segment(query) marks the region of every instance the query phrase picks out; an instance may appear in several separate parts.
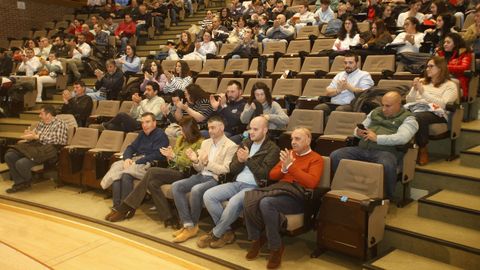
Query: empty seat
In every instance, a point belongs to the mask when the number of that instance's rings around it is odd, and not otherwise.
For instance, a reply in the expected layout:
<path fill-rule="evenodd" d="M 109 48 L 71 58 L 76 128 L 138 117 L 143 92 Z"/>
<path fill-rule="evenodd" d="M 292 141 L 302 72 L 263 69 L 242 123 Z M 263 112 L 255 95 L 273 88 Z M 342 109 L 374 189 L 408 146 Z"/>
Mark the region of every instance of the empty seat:
<path fill-rule="evenodd" d="M 382 71 L 386 70 L 394 72 L 395 70 L 395 55 L 368 55 L 365 60 L 365 62 L 362 68 L 362 70 L 369 72 L 372 76 L 377 76 L 382 75 Z"/>
<path fill-rule="evenodd" d="M 291 55 L 289 56 L 297 55 L 301 52 L 303 51 L 304 52 L 310 53 L 310 41 L 308 40 L 292 40 L 289 44 L 288 49 L 287 47 L 286 55 Z"/>
<path fill-rule="evenodd" d="M 315 71 L 316 72 L 320 71 L 325 74 L 329 72 L 329 58 L 327 57 L 306 57 L 300 71 L 297 75 L 297 77 L 306 78 L 312 78 L 316 77 Z"/>
<path fill-rule="evenodd" d="M 252 89 L 255 83 L 260 82 L 264 83 L 270 88 L 268 89 L 272 89 L 273 84 L 272 79 L 260 78 L 252 78 L 248 80 L 246 86 L 244 87 L 243 96 L 250 96 L 251 94 Z"/>
<path fill-rule="evenodd" d="M 333 45 L 334 45 L 335 39 L 316 39 L 314 43 L 313 47 L 311 51 L 311 54 L 317 54 L 322 51 L 324 50 L 328 50 L 332 49 Z"/>
<path fill-rule="evenodd" d="M 223 75 L 233 75 L 234 70 L 235 71 L 239 71 L 243 72 L 248 70 L 249 66 L 249 59 L 229 59 L 224 70 Z"/>
<path fill-rule="evenodd" d="M 220 83 L 217 90 L 217 93 L 225 93 L 229 82 L 233 80 L 237 80 L 241 85 L 243 90 L 244 82 L 244 78 L 223 78 Z"/>
<path fill-rule="evenodd" d="M 130 113 L 132 106 L 133 108 L 134 102 L 132 101 L 123 101 L 120 106 L 119 111 L 118 109 L 118 113 Z"/>
<path fill-rule="evenodd" d="M 175 60 L 163 60 L 161 63 L 162 69 L 165 71 L 174 71 L 175 69 L 176 63 L 179 61 Z"/>
<path fill-rule="evenodd" d="M 135 132 L 130 132 L 128 133 L 127 133 L 121 147 L 119 152 L 115 153 L 114 156 L 116 159 L 120 159 L 122 156 L 127 147 L 138 137 L 139 133 Z"/>
<path fill-rule="evenodd" d="M 232 52 L 237 46 L 239 44 L 235 43 L 225 43 L 221 45 L 218 55 L 220 57 L 224 57 L 228 54 Z"/>
<path fill-rule="evenodd" d="M 185 60 L 187 63 L 191 71 L 199 73 L 200 72 L 201 72 L 203 65 L 203 61 L 201 60 Z"/>
<path fill-rule="evenodd" d="M 91 124 L 100 123 L 112 118 L 119 112 L 120 102 L 121 101 L 115 100 L 100 100 L 96 108 L 92 114 L 89 118 L 87 122 L 87 126 Z"/>
<path fill-rule="evenodd" d="M 209 93 L 216 93 L 218 85 L 218 78 L 211 78 L 201 77 L 196 79 L 195 84 L 199 85 L 203 90 Z"/>
<path fill-rule="evenodd" d="M 243 75 L 248 76 L 257 76 L 258 72 L 258 58 L 254 58 L 251 63 L 250 66 L 249 70 L 244 72 Z M 273 58 L 269 58 L 267 61 L 267 73 L 271 73 L 273 71 L 274 67 L 274 60 Z"/>
<path fill-rule="evenodd" d="M 211 71 L 215 71 L 221 73 L 224 71 L 225 65 L 225 60 L 223 59 L 207 59 L 204 64 L 203 67 L 202 71 L 198 74 L 201 76 L 209 76 L 209 74 Z"/>
<path fill-rule="evenodd" d="M 371 31 L 370 30 L 370 23 L 367 21 L 363 21 L 365 22 L 358 22 L 358 24 L 357 25 L 360 33 L 367 32 Z"/>
<path fill-rule="evenodd" d="M 277 80 L 274 87 L 272 91 L 272 96 L 275 97 L 283 97 L 286 95 L 301 96 L 302 90 L 302 80 L 300 79 L 281 79 Z"/>
<path fill-rule="evenodd" d="M 276 52 L 285 53 L 286 51 L 286 49 L 287 43 L 282 41 L 274 41 L 270 42 L 265 42 L 263 45 L 263 50 L 262 55 L 272 55 Z"/>
<path fill-rule="evenodd" d="M 296 104 L 296 108 L 303 109 L 312 109 L 320 103 L 319 97 L 326 96 L 326 89 L 330 84 L 332 80 L 330 79 L 308 79 L 303 91 L 302 96 L 297 100 Z"/>
<path fill-rule="evenodd" d="M 101 189 L 100 183 L 101 179 L 109 169 L 109 162 L 112 155 L 120 151 L 122 145 L 124 140 L 124 133 L 120 131 L 104 130 L 94 148 L 88 150 L 85 155 L 82 178 L 82 184 L 85 188 L 88 187 L 97 189 Z"/>
<path fill-rule="evenodd" d="M 301 65 L 301 60 L 299 57 L 289 58 L 283 58 L 283 57 L 278 59 L 277 63 L 273 72 L 271 75 L 274 76 L 280 76 L 287 70 L 289 70 L 297 73 L 300 71 Z"/>
<path fill-rule="evenodd" d="M 350 142 L 351 138 L 355 129 L 357 124 L 362 123 L 366 116 L 365 113 L 359 112 L 349 112 L 333 111 L 330 115 L 327 123 L 325 129 L 324 134 L 317 139 L 315 147 L 315 150 L 322 155 L 329 156 L 331 152 L 339 148 L 347 146 Z"/>
<path fill-rule="evenodd" d="M 413 81 L 411 80 L 391 80 L 383 79 L 378 82 L 377 86 L 383 88 L 396 87 L 403 86 L 408 88 L 409 89 L 411 88 Z"/>
<path fill-rule="evenodd" d="M 316 37 L 318 37 L 320 33 L 319 27 L 315 25 L 311 25 L 313 26 L 305 26 L 301 27 L 297 33 L 296 38 L 297 39 L 307 39 L 312 35 Z"/>

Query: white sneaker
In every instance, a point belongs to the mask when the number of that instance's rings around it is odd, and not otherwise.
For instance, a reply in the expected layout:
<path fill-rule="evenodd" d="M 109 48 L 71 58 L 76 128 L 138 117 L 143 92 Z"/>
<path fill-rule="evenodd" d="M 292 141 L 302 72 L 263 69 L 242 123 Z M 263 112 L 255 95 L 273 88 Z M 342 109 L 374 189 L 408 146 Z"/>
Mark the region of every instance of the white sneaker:
<path fill-rule="evenodd" d="M 44 101 L 40 98 L 38 98 L 37 97 L 36 102 L 42 102 Z"/>

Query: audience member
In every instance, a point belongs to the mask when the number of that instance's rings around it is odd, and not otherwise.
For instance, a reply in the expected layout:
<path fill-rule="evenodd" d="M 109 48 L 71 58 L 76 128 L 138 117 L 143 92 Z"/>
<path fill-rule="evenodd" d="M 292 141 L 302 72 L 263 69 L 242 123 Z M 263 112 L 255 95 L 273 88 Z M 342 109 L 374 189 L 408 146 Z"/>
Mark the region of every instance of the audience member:
<path fill-rule="evenodd" d="M 92 111 L 93 103 L 92 98 L 86 95 L 86 84 L 82 81 L 78 81 L 73 83 L 73 90 L 76 96 L 72 96 L 71 92 L 65 89 L 62 94 L 63 102 L 64 103 L 61 109 L 61 114 L 72 114 L 74 117 L 79 127 L 86 127 L 87 121 Z"/>
<path fill-rule="evenodd" d="M 165 85 L 167 84 L 167 78 L 165 74 L 159 61 L 152 61 L 149 68 L 146 68 L 144 72 L 144 79 L 141 85 L 140 86 L 140 91 L 143 93 L 145 90 L 146 85 L 150 82 L 154 82 L 154 83 L 158 84 L 159 90 L 159 94 L 164 92 Z"/>
<path fill-rule="evenodd" d="M 106 99 L 111 100 L 118 100 L 118 95 L 123 86 L 125 79 L 122 72 L 118 69 L 114 60 L 110 59 L 111 60 L 107 60 L 106 65 L 107 72 L 106 73 L 98 69 L 94 71 L 97 78 L 95 85 L 96 92 L 87 94 L 95 100 L 102 100 Z"/>
<path fill-rule="evenodd" d="M 359 31 L 356 20 L 352 17 L 347 17 L 343 24 L 338 33 L 338 38 L 336 39 L 332 48 L 335 51 L 341 51 L 350 50 L 350 46 L 357 46 L 360 42 L 360 38 Z"/>
<path fill-rule="evenodd" d="M 177 89 L 185 90 L 187 86 L 193 82 L 193 78 L 191 76 L 189 67 L 187 62 L 181 60 L 176 63 L 174 71 L 164 71 L 168 81 L 164 89 L 164 93 L 170 93 Z"/>
<path fill-rule="evenodd" d="M 42 102 L 42 97 L 43 89 L 45 84 L 55 85 L 57 80 L 57 76 L 63 72 L 63 68 L 61 62 L 57 59 L 56 54 L 53 52 L 49 54 L 48 59 L 40 58 L 40 62 L 41 66 L 38 72 L 35 76 L 37 79 L 37 93 L 36 102 Z"/>

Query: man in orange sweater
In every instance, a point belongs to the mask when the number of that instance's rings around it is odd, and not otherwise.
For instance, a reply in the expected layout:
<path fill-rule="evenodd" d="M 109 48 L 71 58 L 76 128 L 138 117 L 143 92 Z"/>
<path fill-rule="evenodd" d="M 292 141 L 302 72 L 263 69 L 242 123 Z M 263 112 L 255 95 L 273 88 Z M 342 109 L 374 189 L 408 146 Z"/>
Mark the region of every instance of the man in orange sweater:
<path fill-rule="evenodd" d="M 257 257 L 262 246 L 268 241 L 268 247 L 270 251 L 270 257 L 267 266 L 268 269 L 274 269 L 280 266 L 284 248 L 281 240 L 280 231 L 285 224 L 281 220 L 283 215 L 304 213 L 304 189 L 308 188 L 312 189 L 317 187 L 323 172 L 323 158 L 317 153 L 312 151 L 310 147 L 311 139 L 311 132 L 305 128 L 296 128 L 292 133 L 292 150 L 284 149 L 280 154 L 280 162 L 269 172 L 269 179 L 278 182 L 265 188 L 249 191 L 245 193 L 244 206 L 245 210 L 244 215 L 249 239 L 252 240 L 252 245 L 246 256 L 246 260 L 252 260 Z M 264 230 L 266 235 L 262 233 Z"/>

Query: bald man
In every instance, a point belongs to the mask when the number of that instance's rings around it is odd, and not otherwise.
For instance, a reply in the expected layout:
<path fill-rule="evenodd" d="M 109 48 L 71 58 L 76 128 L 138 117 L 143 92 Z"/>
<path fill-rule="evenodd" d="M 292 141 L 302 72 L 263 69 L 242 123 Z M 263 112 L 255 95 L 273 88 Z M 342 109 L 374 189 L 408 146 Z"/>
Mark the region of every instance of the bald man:
<path fill-rule="evenodd" d="M 312 151 L 310 147 L 311 139 L 311 133 L 308 129 L 299 127 L 292 132 L 292 150 L 285 149 L 280 152 L 279 161 L 275 167 L 269 172 L 269 179 L 277 182 L 264 188 L 246 192 L 244 202 L 244 214 L 249 240 L 252 240 L 252 244 L 246 256 L 246 260 L 253 260 L 257 257 L 262 246 L 268 241 L 268 247 L 270 251 L 270 255 L 267 267 L 269 269 L 275 269 L 280 266 L 284 248 L 280 234 L 285 220 L 284 215 L 304 213 L 305 197 L 302 189 L 313 189 L 317 187 L 323 172 L 323 158 L 317 153 Z"/>
<path fill-rule="evenodd" d="M 220 185 L 207 190 L 203 197 L 204 203 L 216 226 L 208 234 L 199 238 L 197 244 L 200 248 L 204 248 L 208 246 L 212 248 L 220 248 L 227 244 L 233 243 L 235 239 L 235 235 L 230 226 L 236 220 L 243 209 L 244 192 L 260 187 L 261 180 L 267 179 L 269 172 L 278 161 L 280 150 L 273 141 L 270 140 L 267 135 L 268 129 L 268 121 L 263 115 L 252 119 L 250 123 L 249 135 L 249 139 L 243 142 L 230 164 L 230 174 L 234 177 L 235 181 Z M 225 209 L 223 208 L 222 202 L 229 200 Z"/>
<path fill-rule="evenodd" d="M 364 125 L 365 129 L 355 128 L 354 135 L 361 140 L 359 145 L 354 147 L 345 147 L 332 152 L 330 156 L 334 173 L 335 172 L 341 159 L 350 159 L 378 163 L 384 166 L 385 192 L 386 198 L 393 198 L 397 177 L 397 167 L 404 153 L 396 149 L 396 146 L 404 145 L 410 141 L 418 130 L 418 124 L 414 116 L 408 111 L 404 109 L 401 103 L 401 97 L 398 92 L 392 91 L 385 94 L 382 100 L 382 106 L 375 109 L 369 114 L 362 124 Z"/>

